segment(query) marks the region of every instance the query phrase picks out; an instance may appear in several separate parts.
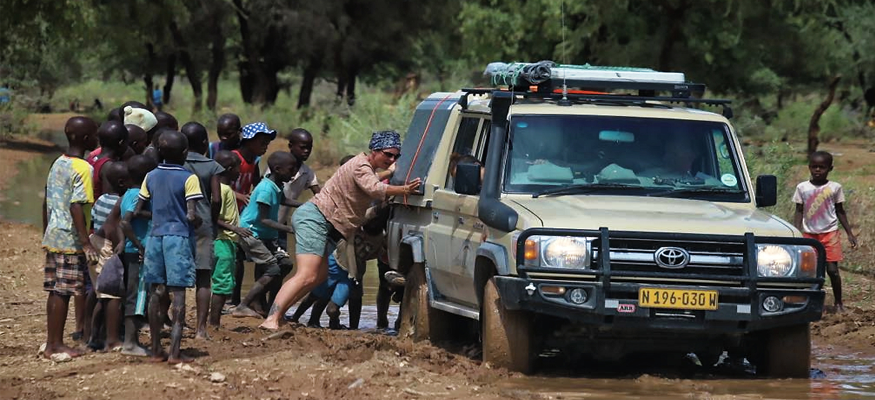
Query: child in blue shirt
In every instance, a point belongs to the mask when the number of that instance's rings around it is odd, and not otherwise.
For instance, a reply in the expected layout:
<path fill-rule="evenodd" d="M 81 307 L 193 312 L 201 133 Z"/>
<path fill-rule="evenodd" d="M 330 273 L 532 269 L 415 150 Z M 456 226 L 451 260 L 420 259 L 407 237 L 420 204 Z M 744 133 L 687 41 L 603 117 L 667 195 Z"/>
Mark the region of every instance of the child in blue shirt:
<path fill-rule="evenodd" d="M 134 214 L 139 196 L 139 192 L 146 175 L 158 166 L 151 157 L 141 155 L 137 155 L 128 160 L 129 177 L 131 184 L 120 200 L 120 213 L 122 217 L 121 227 L 126 238 L 122 256 L 122 260 L 125 267 L 126 287 L 126 295 L 124 308 L 125 333 L 122 348 L 122 354 L 133 356 L 148 356 L 150 352 L 138 341 L 139 330 L 144 323 L 147 299 L 147 292 L 142 273 L 142 263 L 145 252 L 145 244 L 151 228 L 151 209 L 147 203 L 136 218 Z"/>
<path fill-rule="evenodd" d="M 251 195 L 249 203 L 240 215 L 240 226 L 250 230 L 254 236 L 240 238 L 239 243 L 244 252 L 256 263 L 256 276 L 260 276 L 240 304 L 233 309 L 231 315 L 237 317 L 262 317 L 250 307 L 255 298 L 261 298 L 271 283 L 277 279 L 281 280 L 291 270 L 292 262 L 287 254 L 278 247 L 278 231 L 294 233 L 291 227 L 278 222 L 279 207 L 283 202 L 281 187 L 296 174 L 299 167 L 297 160 L 290 152 L 275 152 L 267 159 L 271 173 L 268 178 L 261 180 Z"/>
<path fill-rule="evenodd" d="M 185 162 L 188 145 L 187 138 L 178 131 L 163 131 L 158 141 L 158 156 L 165 162 L 146 175 L 139 193 L 139 199 L 134 215 L 138 216 L 148 202 L 152 208 L 152 228 L 146 246 L 143 266 L 145 282 L 151 285 L 149 311 L 149 320 L 152 339 L 152 361 L 162 361 L 165 357 L 160 341 L 160 332 L 164 321 L 160 299 L 166 289 L 172 296 L 171 312 L 173 321 L 170 350 L 167 361 L 172 364 L 191 361 L 182 356 L 180 350 L 185 313 L 185 289 L 195 285 L 195 269 L 193 231 L 201 222 L 196 212 L 196 202 L 203 198 L 198 177 L 181 167 Z"/>

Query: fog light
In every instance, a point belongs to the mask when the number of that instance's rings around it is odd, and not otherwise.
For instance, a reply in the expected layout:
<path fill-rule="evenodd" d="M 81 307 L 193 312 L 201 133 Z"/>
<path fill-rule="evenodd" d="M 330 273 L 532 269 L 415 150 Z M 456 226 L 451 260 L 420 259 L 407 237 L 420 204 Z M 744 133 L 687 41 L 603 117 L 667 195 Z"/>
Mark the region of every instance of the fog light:
<path fill-rule="evenodd" d="M 569 293 L 569 300 L 573 303 L 579 305 L 585 303 L 587 300 L 587 294 L 585 290 L 580 288 L 574 288 Z"/>
<path fill-rule="evenodd" d="M 764 299 L 763 304 L 763 309 L 768 312 L 777 312 L 783 310 L 783 302 L 778 298 L 774 296 L 769 296 Z"/>

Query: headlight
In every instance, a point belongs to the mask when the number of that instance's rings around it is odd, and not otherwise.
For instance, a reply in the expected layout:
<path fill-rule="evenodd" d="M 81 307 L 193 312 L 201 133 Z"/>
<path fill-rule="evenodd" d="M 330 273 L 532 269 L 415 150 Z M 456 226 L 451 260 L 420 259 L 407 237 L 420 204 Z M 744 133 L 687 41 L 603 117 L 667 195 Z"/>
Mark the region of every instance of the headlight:
<path fill-rule="evenodd" d="M 588 268 L 590 264 L 591 247 L 589 239 L 581 237 L 532 236 L 526 239 L 523 257 L 524 265 L 531 267 L 563 268 L 572 269 L 581 269 Z"/>
<path fill-rule="evenodd" d="M 774 245 L 766 245 L 764 246 L 758 246 L 757 263 L 758 261 L 758 272 L 759 276 L 768 277 L 787 277 L 793 270 L 793 259 L 789 251 L 785 247 Z"/>
<path fill-rule="evenodd" d="M 758 275 L 762 277 L 815 277 L 817 270 L 817 256 L 815 250 L 811 246 L 793 245 L 782 245 L 760 244 L 757 247 L 757 259 Z"/>

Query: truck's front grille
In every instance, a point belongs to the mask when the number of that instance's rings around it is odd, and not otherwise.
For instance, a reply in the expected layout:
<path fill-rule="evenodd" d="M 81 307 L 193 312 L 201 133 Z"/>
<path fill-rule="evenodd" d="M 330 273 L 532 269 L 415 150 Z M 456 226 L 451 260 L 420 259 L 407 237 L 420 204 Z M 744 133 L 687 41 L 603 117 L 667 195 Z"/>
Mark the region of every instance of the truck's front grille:
<path fill-rule="evenodd" d="M 731 243 L 711 241 L 689 241 L 679 242 L 663 240 L 635 239 L 612 239 L 610 241 L 610 264 L 612 274 L 618 273 L 622 275 L 633 276 L 637 273 L 650 276 L 655 273 L 678 274 L 695 274 L 713 276 L 743 276 L 745 263 L 743 243 Z M 681 267 L 669 265 L 660 266 L 657 262 L 657 254 L 662 249 L 682 249 L 688 256 L 685 264 Z M 592 244 L 593 254 L 592 263 L 593 269 L 598 269 L 601 261 L 600 240 L 596 239 Z"/>

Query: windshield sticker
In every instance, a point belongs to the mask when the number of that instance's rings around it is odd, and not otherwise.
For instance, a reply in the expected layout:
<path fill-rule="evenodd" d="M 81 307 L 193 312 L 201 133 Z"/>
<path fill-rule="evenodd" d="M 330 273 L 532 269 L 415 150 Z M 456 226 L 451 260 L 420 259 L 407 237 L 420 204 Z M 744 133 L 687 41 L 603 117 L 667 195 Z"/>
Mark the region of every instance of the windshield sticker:
<path fill-rule="evenodd" d="M 737 185 L 737 179 L 734 175 L 730 174 L 725 174 L 721 176 L 721 182 L 725 185 L 731 187 L 733 187 Z"/>
<path fill-rule="evenodd" d="M 519 122 L 516 124 L 517 128 L 526 128 L 528 127 L 528 123 L 526 122 Z"/>

